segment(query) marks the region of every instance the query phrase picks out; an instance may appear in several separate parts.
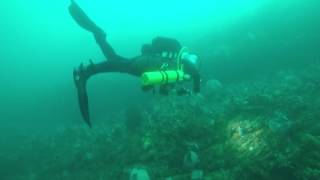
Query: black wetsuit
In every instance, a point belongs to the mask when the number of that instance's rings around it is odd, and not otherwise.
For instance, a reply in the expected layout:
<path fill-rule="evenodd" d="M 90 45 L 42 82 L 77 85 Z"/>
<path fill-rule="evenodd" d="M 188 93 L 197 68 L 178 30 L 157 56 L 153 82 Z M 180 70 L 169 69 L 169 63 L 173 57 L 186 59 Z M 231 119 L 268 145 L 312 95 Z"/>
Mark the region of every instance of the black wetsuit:
<path fill-rule="evenodd" d="M 159 37 L 153 39 L 152 43 L 144 45 L 139 56 L 129 59 L 118 55 L 106 40 L 106 33 L 94 23 L 74 1 L 70 1 L 72 2 L 69 8 L 69 12 L 76 22 L 83 28 L 93 33 L 96 41 L 107 60 L 96 64 L 92 64 L 85 67 L 81 64 L 79 68 L 74 70 L 74 79 L 77 87 L 81 112 L 83 117 L 87 124 L 91 127 L 88 104 L 88 99 L 86 89 L 86 83 L 89 78 L 94 75 L 100 73 L 116 72 L 125 73 L 139 77 L 146 71 L 154 71 L 159 70 L 163 63 L 173 61 L 169 58 L 165 58 L 160 54 L 166 52 L 174 54 L 178 54 L 182 47 L 178 41 L 174 39 Z M 183 61 L 184 67 L 184 71 L 188 74 L 190 74 L 193 80 L 193 91 L 197 94 L 200 90 L 200 76 L 196 67 L 190 61 Z M 177 64 L 174 61 L 173 64 Z M 147 87 L 146 89 L 151 89 Z"/>

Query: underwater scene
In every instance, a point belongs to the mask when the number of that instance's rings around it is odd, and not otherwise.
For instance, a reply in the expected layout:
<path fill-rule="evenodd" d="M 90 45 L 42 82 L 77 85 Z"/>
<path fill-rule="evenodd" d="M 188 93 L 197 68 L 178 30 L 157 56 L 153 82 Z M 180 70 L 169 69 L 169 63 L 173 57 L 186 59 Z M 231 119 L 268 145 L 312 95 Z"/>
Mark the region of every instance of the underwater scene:
<path fill-rule="evenodd" d="M 169 0 L 154 1 L 142 0 L 131 1 L 127 0 L 82 0 L 42 1 L 4 0 L 0 2 L 0 160 L 0 180 L 320 180 L 320 0 L 202 0 L 195 1 Z"/>

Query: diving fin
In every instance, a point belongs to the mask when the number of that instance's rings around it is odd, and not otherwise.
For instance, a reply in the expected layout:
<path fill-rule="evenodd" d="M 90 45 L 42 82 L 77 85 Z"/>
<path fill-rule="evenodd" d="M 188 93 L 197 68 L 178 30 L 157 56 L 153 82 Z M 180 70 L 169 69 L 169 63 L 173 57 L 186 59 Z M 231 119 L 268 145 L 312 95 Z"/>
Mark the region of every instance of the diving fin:
<path fill-rule="evenodd" d="M 88 97 L 86 87 L 86 79 L 85 79 L 81 76 L 82 68 L 83 70 L 83 65 L 81 64 L 78 71 L 76 68 L 73 72 L 73 76 L 75 84 L 77 89 L 79 105 L 81 113 L 82 116 L 86 124 L 91 128 L 92 126 L 90 119 L 89 108 Z"/>
<path fill-rule="evenodd" d="M 79 6 L 76 2 L 72 0 L 71 3 L 71 4 L 69 7 L 69 11 L 74 20 L 76 21 L 78 25 L 87 30 L 94 33 L 100 33 L 104 34 L 103 30 L 98 27 L 85 13 Z"/>

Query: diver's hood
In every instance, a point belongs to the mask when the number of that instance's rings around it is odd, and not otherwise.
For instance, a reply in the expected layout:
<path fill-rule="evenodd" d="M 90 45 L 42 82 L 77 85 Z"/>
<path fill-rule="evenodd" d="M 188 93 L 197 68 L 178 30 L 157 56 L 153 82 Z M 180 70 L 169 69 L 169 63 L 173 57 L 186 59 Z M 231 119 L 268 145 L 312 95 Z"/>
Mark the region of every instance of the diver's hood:
<path fill-rule="evenodd" d="M 200 64 L 199 57 L 195 54 L 190 53 L 186 52 L 182 54 L 181 57 L 184 61 L 187 61 L 191 63 L 199 69 L 200 68 Z"/>

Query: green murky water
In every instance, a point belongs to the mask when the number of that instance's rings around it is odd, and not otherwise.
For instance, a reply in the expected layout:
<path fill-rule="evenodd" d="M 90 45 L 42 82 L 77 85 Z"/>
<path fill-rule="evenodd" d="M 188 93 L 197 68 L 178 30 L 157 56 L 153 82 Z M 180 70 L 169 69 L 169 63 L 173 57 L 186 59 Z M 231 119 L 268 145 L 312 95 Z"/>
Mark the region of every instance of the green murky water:
<path fill-rule="evenodd" d="M 176 0 L 148 1 L 144 0 L 132 1 L 93 1 L 77 0 L 80 6 L 107 34 L 107 40 L 120 55 L 130 58 L 139 55 L 142 44 L 149 43 L 156 36 L 172 37 L 198 54 L 201 60 L 201 94 L 180 97 L 155 95 L 141 91 L 139 79 L 125 74 L 110 73 L 94 76 L 87 84 L 93 126 L 92 130 L 85 126 L 78 108 L 77 96 L 72 77 L 73 68 L 83 62 L 88 65 L 90 58 L 95 64 L 105 60 L 92 35 L 79 27 L 68 13 L 69 1 L 30 1 L 12 0 L 0 2 L 0 83 L 0 180 L 29 179 L 143 179 L 143 175 L 132 178 L 133 170 L 146 170 L 150 179 L 191 179 L 198 175 L 205 179 L 320 179 L 320 126 L 319 121 L 320 91 L 320 23 L 319 2 L 315 0 L 298 1 L 253 0 L 187 1 Z M 185 162 L 195 157 L 196 162 Z"/>

